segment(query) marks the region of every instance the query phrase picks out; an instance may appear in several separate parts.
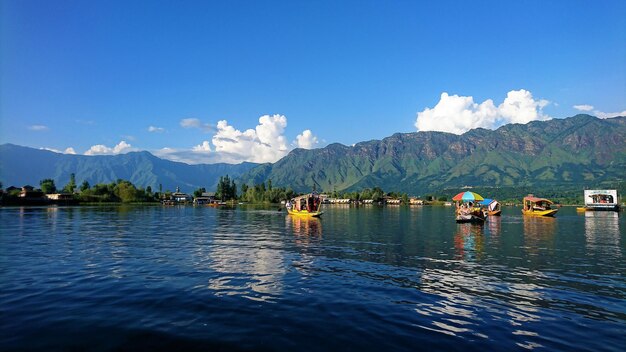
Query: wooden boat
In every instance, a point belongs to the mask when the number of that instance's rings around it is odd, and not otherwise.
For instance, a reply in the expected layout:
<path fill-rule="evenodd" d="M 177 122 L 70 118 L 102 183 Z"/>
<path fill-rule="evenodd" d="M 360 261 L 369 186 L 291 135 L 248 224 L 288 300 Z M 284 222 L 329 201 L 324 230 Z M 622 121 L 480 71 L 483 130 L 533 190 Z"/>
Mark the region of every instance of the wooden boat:
<path fill-rule="evenodd" d="M 523 198 L 523 207 L 522 211 L 523 215 L 534 216 L 545 216 L 543 217 L 551 216 L 555 216 L 559 209 L 552 209 L 550 205 L 554 203 L 548 199 L 535 197 L 533 195 L 529 195 Z"/>
<path fill-rule="evenodd" d="M 478 204 L 480 204 L 482 208 L 484 213 L 488 216 L 501 216 L 501 206 L 499 202 L 497 200 L 493 199 L 484 199 L 483 201 Z"/>
<path fill-rule="evenodd" d="M 457 223 L 484 223 L 486 216 L 478 202 L 484 201 L 484 198 L 475 192 L 461 192 L 452 198 L 455 203 L 455 219 Z"/>
<path fill-rule="evenodd" d="M 287 202 L 286 205 L 287 210 L 290 215 L 317 217 L 321 216 L 323 213 L 321 210 L 321 200 L 318 194 L 314 193 L 310 193 L 302 196 L 296 197 Z"/>
<path fill-rule="evenodd" d="M 481 207 L 476 205 L 472 202 L 456 202 L 456 215 L 455 219 L 457 223 L 483 223 L 486 219 L 485 213 Z"/>
<path fill-rule="evenodd" d="M 484 222 L 486 218 L 483 212 L 479 210 L 478 211 L 467 214 L 457 213 L 456 217 L 455 219 L 457 223 L 484 223 Z"/>

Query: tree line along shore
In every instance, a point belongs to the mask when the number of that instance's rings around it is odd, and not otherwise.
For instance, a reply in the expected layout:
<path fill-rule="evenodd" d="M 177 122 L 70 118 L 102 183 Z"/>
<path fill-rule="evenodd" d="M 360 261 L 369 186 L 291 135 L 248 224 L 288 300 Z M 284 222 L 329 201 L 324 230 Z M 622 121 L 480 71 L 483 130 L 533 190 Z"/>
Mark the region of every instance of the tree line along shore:
<path fill-rule="evenodd" d="M 38 187 L 27 185 L 21 187 L 11 186 L 5 189 L 0 181 L 0 199 L 2 205 L 57 204 L 132 203 L 160 203 L 166 201 L 181 203 L 192 203 L 194 199 L 208 195 L 217 200 L 224 202 L 238 202 L 258 204 L 269 203 L 278 203 L 300 195 L 289 187 L 274 187 L 271 180 L 250 186 L 246 184 L 239 186 L 227 175 L 221 177 L 214 192 L 209 192 L 203 187 L 194 190 L 192 194 L 183 193 L 178 189 L 174 191 L 168 190 L 163 191 L 160 184 L 158 190 L 153 190 L 151 186 L 138 187 L 129 181 L 120 179 L 114 182 L 91 185 L 86 179 L 79 186 L 76 182 L 75 175 L 71 174 L 69 183 L 59 188 L 51 178 L 41 180 Z M 344 203 L 405 204 L 446 204 L 452 195 L 458 193 L 459 188 L 452 188 L 420 196 L 413 196 L 400 192 L 385 192 L 379 186 L 355 191 L 341 191 L 324 192 L 329 199 L 340 200 Z M 582 190 L 560 186 L 541 189 L 526 187 L 492 188 L 486 187 L 464 187 L 500 200 L 502 204 L 511 205 L 518 204 L 523 196 L 529 193 L 534 193 L 554 200 L 560 205 L 577 205 L 583 203 Z"/>

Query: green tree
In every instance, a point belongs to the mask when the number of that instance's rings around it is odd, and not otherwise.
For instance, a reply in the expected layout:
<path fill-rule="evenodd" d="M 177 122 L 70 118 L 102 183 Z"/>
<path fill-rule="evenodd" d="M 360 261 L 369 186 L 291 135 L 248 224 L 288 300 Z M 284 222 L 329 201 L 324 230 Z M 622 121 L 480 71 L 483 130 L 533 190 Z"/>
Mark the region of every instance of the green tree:
<path fill-rule="evenodd" d="M 231 183 L 229 191 L 229 195 L 230 199 L 237 199 L 237 186 L 233 179 L 231 182 Z"/>
<path fill-rule="evenodd" d="M 53 179 L 45 179 L 40 181 L 40 185 L 41 189 L 45 194 L 49 194 L 56 193 L 56 187 Z"/>
<path fill-rule="evenodd" d="M 241 187 L 242 198 L 244 197 L 248 190 L 248 186 L 247 184 L 243 184 Z"/>
<path fill-rule="evenodd" d="M 76 190 L 75 174 L 73 173 L 71 173 L 70 178 L 70 180 L 63 189 L 63 192 L 68 193 L 74 193 L 75 188 Z"/>
<path fill-rule="evenodd" d="M 201 187 L 194 191 L 194 197 L 200 197 L 204 192 L 205 194 L 206 190 L 204 187 Z"/>
<path fill-rule="evenodd" d="M 83 192 L 90 189 L 90 185 L 88 181 L 84 180 L 80 187 L 80 191 Z"/>
<path fill-rule="evenodd" d="M 372 191 L 372 199 L 376 202 L 378 202 L 382 200 L 384 196 L 385 193 L 383 191 L 380 187 L 374 187 Z"/>
<path fill-rule="evenodd" d="M 138 196 L 140 194 L 136 188 L 131 182 L 123 180 L 118 180 L 117 184 L 114 187 L 114 193 L 122 202 L 126 203 L 131 202 L 135 202 L 141 200 Z"/>
<path fill-rule="evenodd" d="M 235 182 L 227 175 L 220 177 L 217 187 L 216 192 L 216 198 L 223 201 L 228 200 L 232 200 L 237 199 L 237 187 Z"/>

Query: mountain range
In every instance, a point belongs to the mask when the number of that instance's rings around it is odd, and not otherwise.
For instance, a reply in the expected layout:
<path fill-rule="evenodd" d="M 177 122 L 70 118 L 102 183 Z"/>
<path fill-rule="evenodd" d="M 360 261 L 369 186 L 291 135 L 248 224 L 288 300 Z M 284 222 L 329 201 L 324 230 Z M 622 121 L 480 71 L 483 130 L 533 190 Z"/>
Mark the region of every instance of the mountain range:
<path fill-rule="evenodd" d="M 79 185 L 86 180 L 92 185 L 99 183 L 109 183 L 121 179 L 128 180 L 137 186 L 145 187 L 149 186 L 156 192 L 161 184 L 163 191 L 169 190 L 174 191 L 178 186 L 182 191 L 191 192 L 201 187 L 205 187 L 209 191 L 215 189 L 220 177 L 228 174 L 233 178 L 241 175 L 258 165 L 254 163 L 228 164 L 222 163 L 193 165 L 161 159 L 146 151 L 115 155 L 107 155 L 91 156 L 62 154 L 49 151 L 3 143 L 0 147 L 0 180 L 4 187 L 30 185 L 38 187 L 41 180 L 48 178 L 53 179 L 58 187 L 62 187 L 70 181 L 70 174 L 74 173 L 76 181 Z"/>
<path fill-rule="evenodd" d="M 120 178 L 129 180 L 139 186 L 151 186 L 155 191 L 161 183 L 163 188 L 173 190 L 177 185 L 188 192 L 201 187 L 213 190 L 219 177 L 227 174 L 241 183 L 253 184 L 271 180 L 273 185 L 293 188 L 296 192 L 308 192 L 314 187 L 320 191 L 350 191 L 379 186 L 385 190 L 419 194 L 450 188 L 477 187 L 589 187 L 618 182 L 626 177 L 626 117 L 602 119 L 587 115 L 577 115 L 569 118 L 505 125 L 496 130 L 474 129 L 461 135 L 439 132 L 398 133 L 381 140 L 374 140 L 347 146 L 335 143 L 319 149 L 296 149 L 275 163 L 262 164 L 244 163 L 236 165 L 224 164 L 191 165 L 160 159 L 147 152 L 138 152 L 109 156 L 90 156 L 70 155 L 7 144 L 0 146 L 0 180 L 5 186 L 38 185 L 43 178 L 53 178 L 56 184 L 62 186 L 69 181 L 70 174 L 75 172 L 77 183 L 87 180 L 90 184 L 111 182 Z"/>
<path fill-rule="evenodd" d="M 509 124 L 495 130 L 475 129 L 460 135 L 438 132 L 397 133 L 387 138 L 359 143 L 353 146 L 331 144 L 324 148 L 311 150 L 296 149 L 276 163 L 260 165 L 242 176 L 243 180 L 249 183 L 271 179 L 274 185 L 291 187 L 297 191 L 304 192 L 314 187 L 325 191 L 342 190 L 351 191 L 378 186 L 386 190 L 402 191 L 411 194 L 422 194 L 448 188 L 479 187 L 554 187 L 562 186 L 583 187 L 611 183 L 626 177 L 626 117 L 602 119 L 587 115 L 577 115 L 570 118 L 531 122 L 527 124 Z"/>

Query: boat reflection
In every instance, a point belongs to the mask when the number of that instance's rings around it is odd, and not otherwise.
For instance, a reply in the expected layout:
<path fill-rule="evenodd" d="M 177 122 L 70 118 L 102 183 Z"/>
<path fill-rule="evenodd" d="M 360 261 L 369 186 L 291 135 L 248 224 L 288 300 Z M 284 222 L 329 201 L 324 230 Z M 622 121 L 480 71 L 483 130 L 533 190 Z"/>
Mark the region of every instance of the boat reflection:
<path fill-rule="evenodd" d="M 476 259 L 481 259 L 484 251 L 484 225 L 479 225 L 468 223 L 459 223 L 457 226 L 457 231 L 454 237 L 455 259 L 470 261 Z"/>
<path fill-rule="evenodd" d="M 557 221 L 555 218 L 547 217 L 523 217 L 523 221 L 524 237 L 526 241 L 536 244 L 542 241 L 548 240 L 553 238 L 556 230 Z"/>
<path fill-rule="evenodd" d="M 497 237 L 500 235 L 501 231 L 501 227 L 502 217 L 500 216 L 489 216 L 487 221 L 486 224 L 486 234 L 488 234 L 493 237 Z"/>
<path fill-rule="evenodd" d="M 585 227 L 586 247 L 588 250 L 612 257 L 621 257 L 620 240 L 619 213 L 615 212 L 607 212 L 587 211 L 585 214 Z"/>
<path fill-rule="evenodd" d="M 311 238 L 316 238 L 318 239 L 322 237 L 322 228 L 321 219 L 314 217 L 296 217 L 292 216 L 290 217 L 286 217 L 286 223 L 287 227 L 291 229 L 296 237 L 298 239 L 304 242 L 308 242 Z"/>

